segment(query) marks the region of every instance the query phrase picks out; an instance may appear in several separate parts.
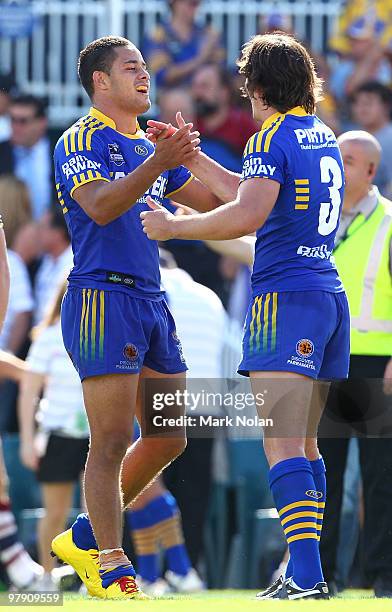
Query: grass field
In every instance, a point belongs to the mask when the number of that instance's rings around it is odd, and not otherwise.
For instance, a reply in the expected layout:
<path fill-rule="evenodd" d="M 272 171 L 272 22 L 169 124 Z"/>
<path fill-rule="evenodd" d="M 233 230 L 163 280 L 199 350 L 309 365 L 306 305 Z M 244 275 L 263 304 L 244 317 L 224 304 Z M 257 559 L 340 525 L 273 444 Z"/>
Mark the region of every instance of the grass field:
<path fill-rule="evenodd" d="M 100 612 L 114 612 L 125 610 L 125 607 L 134 606 L 139 610 L 146 612 L 235 612 L 262 610 L 262 612 L 293 612 L 321 610 L 328 610 L 328 612 L 387 612 L 392 611 L 392 600 L 384 599 L 374 599 L 372 591 L 359 591 L 349 590 L 337 598 L 327 601 L 273 601 L 269 602 L 255 600 L 255 591 L 209 591 L 205 593 L 190 596 L 178 595 L 168 596 L 152 601 L 119 602 L 90 599 L 76 595 L 69 594 L 65 595 L 64 604 L 60 609 L 72 612 L 92 612 L 96 610 Z M 48 607 L 34 606 L 34 610 L 48 610 Z"/>

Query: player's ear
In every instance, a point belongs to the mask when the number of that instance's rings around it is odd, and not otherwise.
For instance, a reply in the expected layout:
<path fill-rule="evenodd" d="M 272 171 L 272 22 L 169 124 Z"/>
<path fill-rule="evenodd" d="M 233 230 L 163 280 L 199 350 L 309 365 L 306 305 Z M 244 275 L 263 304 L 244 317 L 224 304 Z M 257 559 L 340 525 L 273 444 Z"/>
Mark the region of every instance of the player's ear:
<path fill-rule="evenodd" d="M 94 85 L 94 91 L 100 90 L 101 91 L 106 91 L 109 87 L 108 76 L 105 72 L 101 71 L 94 71 L 92 76 Z"/>

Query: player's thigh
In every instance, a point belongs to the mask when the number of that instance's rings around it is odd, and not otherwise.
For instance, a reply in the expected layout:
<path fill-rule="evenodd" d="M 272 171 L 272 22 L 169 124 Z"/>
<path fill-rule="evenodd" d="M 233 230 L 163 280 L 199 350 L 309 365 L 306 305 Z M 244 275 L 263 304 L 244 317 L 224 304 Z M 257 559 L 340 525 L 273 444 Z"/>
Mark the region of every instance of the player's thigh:
<path fill-rule="evenodd" d="M 186 371 L 169 374 L 156 371 L 144 365 L 141 371 L 136 404 L 136 415 L 141 428 L 141 435 L 143 440 L 158 444 L 163 443 L 178 446 L 180 451 L 184 446 L 186 438 L 186 429 L 182 418 L 185 414 L 184 392 L 186 388 Z M 174 419 L 177 423 L 166 425 L 162 424 L 162 418 Z M 158 414 L 161 418 L 159 425 L 154 425 L 154 418 Z M 159 397 L 159 409 L 157 409 L 155 399 Z"/>
<path fill-rule="evenodd" d="M 139 374 L 110 374 L 112 375 L 94 376 L 84 379 L 82 383 L 84 399 L 92 439 L 96 436 L 104 436 L 114 432 L 125 434 L 131 443 L 135 411 Z"/>
<path fill-rule="evenodd" d="M 115 374 L 138 374 L 141 369 L 148 346 L 148 340 L 150 333 L 148 315 L 150 307 L 149 302 L 132 296 L 126 292 L 70 287 L 64 297 L 62 305 L 61 318 L 64 344 L 82 381 L 86 378 Z"/>
<path fill-rule="evenodd" d="M 250 371 L 250 375 L 253 395 L 263 394 L 264 404 L 259 410 L 259 417 L 270 420 L 271 425 L 265 427 L 264 436 L 268 437 L 297 438 L 302 440 L 306 438 L 308 426 L 309 416 L 311 410 L 314 382 L 311 378 L 294 372 L 278 371 Z"/>
<path fill-rule="evenodd" d="M 317 379 L 323 360 L 325 347 L 335 326 L 336 307 L 329 298 L 327 293 L 322 291 L 295 291 L 291 292 L 273 292 L 256 296 L 249 307 L 246 319 L 242 349 L 242 359 L 238 369 L 239 373 L 246 374 L 251 371 L 291 372 Z M 334 318 L 333 325 L 330 324 L 331 312 Z"/>

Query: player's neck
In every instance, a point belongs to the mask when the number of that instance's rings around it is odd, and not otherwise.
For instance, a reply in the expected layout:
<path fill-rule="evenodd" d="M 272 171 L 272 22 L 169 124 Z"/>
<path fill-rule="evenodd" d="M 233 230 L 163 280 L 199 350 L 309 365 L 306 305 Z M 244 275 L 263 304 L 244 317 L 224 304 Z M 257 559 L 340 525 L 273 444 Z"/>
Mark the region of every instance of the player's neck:
<path fill-rule="evenodd" d="M 346 191 L 344 198 L 343 207 L 343 211 L 348 212 L 362 200 L 368 195 L 371 188 L 371 186 L 366 186 L 361 190 L 354 193 L 349 193 Z"/>
<path fill-rule="evenodd" d="M 267 107 L 269 108 L 264 108 L 257 113 L 257 119 L 255 116 L 255 118 L 261 125 L 261 127 L 268 118 L 276 114 L 278 112 L 276 108 L 271 107 Z"/>
<path fill-rule="evenodd" d="M 105 101 L 94 101 L 93 105 L 96 109 L 114 122 L 116 126 L 116 130 L 122 133 L 127 134 L 134 134 L 137 130 L 137 115 L 130 115 L 129 112 L 126 112 L 118 108 L 114 108 L 112 104 L 110 104 Z"/>

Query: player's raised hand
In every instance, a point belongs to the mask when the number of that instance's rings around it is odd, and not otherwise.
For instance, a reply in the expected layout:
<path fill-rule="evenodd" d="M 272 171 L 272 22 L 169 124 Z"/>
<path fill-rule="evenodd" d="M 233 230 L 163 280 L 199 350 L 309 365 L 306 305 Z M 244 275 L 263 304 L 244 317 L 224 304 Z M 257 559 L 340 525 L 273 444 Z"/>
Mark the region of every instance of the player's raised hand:
<path fill-rule="evenodd" d="M 178 128 L 174 127 L 171 123 L 168 124 L 160 121 L 154 120 L 148 120 L 147 123 L 148 127 L 146 133 L 148 139 L 155 144 L 160 137 L 169 137 L 176 133 Z M 193 124 L 190 125 L 193 127 Z"/>
<path fill-rule="evenodd" d="M 156 120 L 148 120 L 147 123 L 148 127 L 146 131 L 147 137 L 149 140 L 155 144 L 159 138 L 166 138 L 172 136 L 180 128 L 184 127 L 187 124 L 182 116 L 181 110 L 176 113 L 176 119 L 178 127 L 179 128 L 175 128 L 171 123 L 167 124 L 167 123 Z M 193 123 L 189 123 L 190 128 L 193 128 Z"/>
<path fill-rule="evenodd" d="M 152 211 L 143 211 L 140 215 L 141 221 L 142 219 L 143 232 L 146 233 L 149 239 L 163 241 L 170 239 L 174 236 L 174 225 L 175 220 L 174 215 L 154 200 L 149 196 L 147 196 L 147 202 Z"/>
<path fill-rule="evenodd" d="M 154 159 L 161 167 L 162 171 L 175 168 L 192 160 L 195 155 L 199 152 L 200 136 L 199 131 L 191 132 L 192 124 L 185 124 L 168 138 L 164 132 L 158 137 L 154 154 Z"/>

